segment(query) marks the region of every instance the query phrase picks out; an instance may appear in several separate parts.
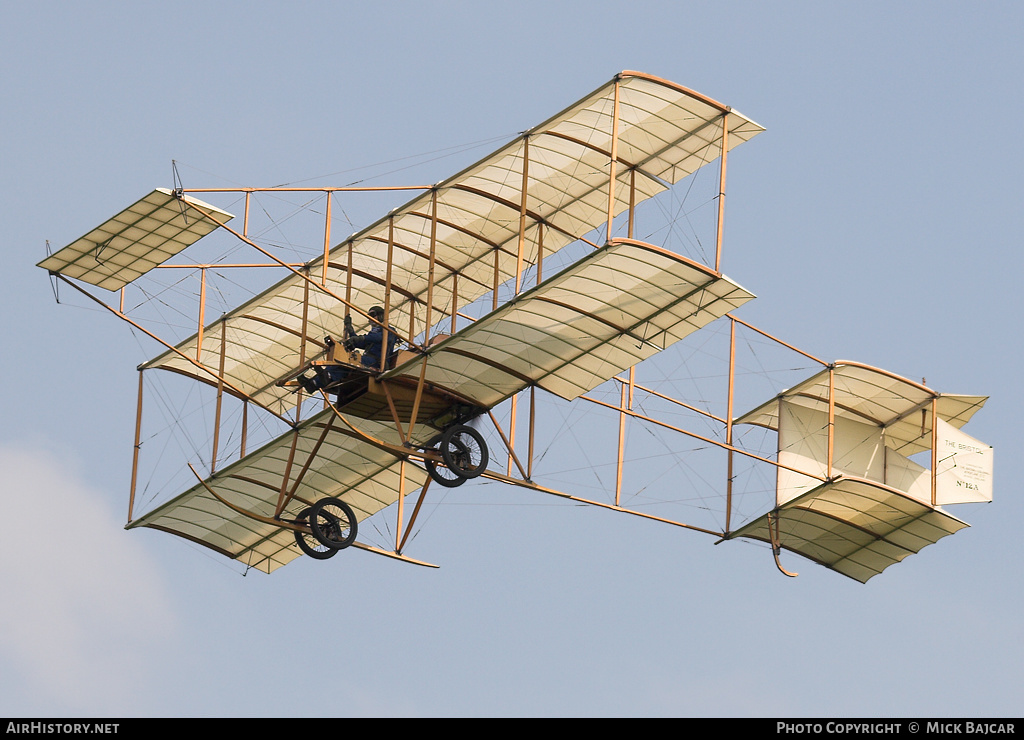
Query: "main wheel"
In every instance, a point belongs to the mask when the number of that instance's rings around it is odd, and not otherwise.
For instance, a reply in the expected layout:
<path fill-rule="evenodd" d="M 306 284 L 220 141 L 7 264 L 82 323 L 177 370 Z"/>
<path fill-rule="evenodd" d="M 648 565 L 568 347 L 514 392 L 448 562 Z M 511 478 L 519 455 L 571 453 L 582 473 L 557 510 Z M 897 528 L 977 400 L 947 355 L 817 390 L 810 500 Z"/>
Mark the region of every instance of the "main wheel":
<path fill-rule="evenodd" d="M 457 424 L 445 430 L 441 437 L 439 446 L 442 458 L 450 470 L 458 476 L 465 479 L 471 479 L 479 476 L 485 471 L 488 463 L 488 452 L 486 444 L 480 433 L 471 427 L 466 425 Z"/>
<path fill-rule="evenodd" d="M 425 460 L 425 465 L 428 473 L 431 478 L 440 485 L 447 488 L 453 488 L 462 485 L 467 479 L 459 475 L 451 469 L 445 466 L 430 460 Z"/>
<path fill-rule="evenodd" d="M 323 545 L 333 550 L 338 550 L 346 548 L 354 542 L 357 532 L 357 522 L 354 512 L 348 504 L 336 498 L 325 498 L 316 502 L 311 509 L 309 514 L 310 528 L 315 539 Z"/>
<path fill-rule="evenodd" d="M 294 534 L 296 542 L 302 552 L 312 558 L 320 560 L 325 560 L 332 557 L 336 554 L 337 550 L 324 545 L 310 534 L 295 530 Z M 312 509 L 308 507 L 298 515 L 296 519 L 298 524 L 308 523 L 308 517 Z"/>

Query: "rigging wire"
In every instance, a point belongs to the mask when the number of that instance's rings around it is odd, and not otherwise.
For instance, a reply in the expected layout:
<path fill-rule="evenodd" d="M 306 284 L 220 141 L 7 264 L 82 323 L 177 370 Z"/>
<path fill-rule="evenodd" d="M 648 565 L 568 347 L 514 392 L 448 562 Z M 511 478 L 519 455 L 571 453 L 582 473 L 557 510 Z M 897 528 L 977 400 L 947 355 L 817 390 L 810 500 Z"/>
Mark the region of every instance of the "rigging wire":
<path fill-rule="evenodd" d="M 419 153 L 336 171 L 282 183 L 271 187 L 295 187 L 318 180 L 361 171 L 415 159 L 429 158 L 417 163 L 368 176 L 352 182 L 343 187 L 354 186 L 371 179 L 384 176 L 453 156 L 501 141 L 514 140 L 514 135 L 502 134 L 483 139 Z M 236 182 L 222 176 L 185 163 L 184 166 L 206 175 L 220 179 L 240 188 L 244 187 L 243 183 Z"/>

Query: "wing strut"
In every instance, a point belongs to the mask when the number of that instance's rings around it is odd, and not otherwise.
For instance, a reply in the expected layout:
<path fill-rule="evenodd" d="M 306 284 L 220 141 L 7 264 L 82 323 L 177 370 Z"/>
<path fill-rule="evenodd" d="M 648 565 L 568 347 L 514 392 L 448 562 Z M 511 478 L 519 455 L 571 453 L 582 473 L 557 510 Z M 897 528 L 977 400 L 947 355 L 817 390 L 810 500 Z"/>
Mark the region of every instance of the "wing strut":
<path fill-rule="evenodd" d="M 422 504 L 424 501 L 432 479 L 427 477 L 416 503 L 414 509 L 402 535 L 402 538 L 397 548 L 396 553 L 400 555 L 404 549 L 416 520 Z"/>

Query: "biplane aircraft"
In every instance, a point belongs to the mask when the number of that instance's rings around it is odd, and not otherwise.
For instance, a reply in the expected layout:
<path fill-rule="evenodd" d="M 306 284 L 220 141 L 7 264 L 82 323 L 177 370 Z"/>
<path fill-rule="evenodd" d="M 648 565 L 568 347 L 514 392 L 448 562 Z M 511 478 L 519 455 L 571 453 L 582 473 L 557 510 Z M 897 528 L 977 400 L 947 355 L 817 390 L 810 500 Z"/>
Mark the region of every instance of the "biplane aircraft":
<path fill-rule="evenodd" d="M 720 272 L 728 152 L 763 131 L 761 125 L 711 98 L 651 75 L 628 71 L 448 179 L 429 186 L 193 189 L 157 189 L 38 264 L 60 285 L 71 286 L 161 345 L 161 353 L 139 366 L 138 406 L 127 528 L 149 527 L 178 535 L 268 574 L 303 554 L 326 560 L 349 546 L 426 566 L 405 553 L 409 534 L 432 485 L 450 489 L 476 479 L 494 481 L 703 532 L 721 541 L 744 538 L 769 544 L 779 571 L 784 548 L 861 582 L 967 524 L 943 510 L 942 505 L 992 500 L 992 448 L 959 431 L 987 399 L 939 393 L 922 384 L 861 363 L 820 361 L 733 315 L 753 294 Z M 624 430 L 627 420 L 701 442 L 724 454 L 724 523 L 707 528 L 628 507 L 622 500 Z M 143 408 L 143 375 L 159 369 L 217 391 L 210 453 L 203 463 L 193 454 L 191 486 L 138 516 L 135 511 Z M 615 488 L 603 500 L 553 488 L 536 479 L 534 429 L 543 398 L 602 407 L 619 420 Z M 639 384 L 633 368 L 698 336 L 716 321 L 729 330 L 725 414 L 713 414 Z M 714 260 L 705 263 L 635 235 L 638 207 L 716 163 Z M 326 196 L 322 251 L 301 263 L 284 259 L 250 230 L 250 200 L 261 194 L 300 191 Z M 819 369 L 746 414 L 734 415 L 737 328 L 797 352 Z M 172 266 L 200 276 L 195 332 L 182 339 L 163 338 L 131 314 L 123 296 L 150 276 Z M 414 190 L 412 199 L 337 244 L 331 244 L 332 200 L 348 192 Z M 271 267 L 285 277 L 212 321 L 206 319 L 206 271 Z M 734 464 L 742 458 L 774 470 L 774 505 L 733 527 Z M 214 232 L 270 262 L 181 262 L 187 249 Z M 235 397 L 243 409 L 237 457 L 218 460 L 224 397 Z M 636 398 L 643 394 L 703 418 L 698 432 L 647 414 Z M 395 517 L 393 547 L 361 541 L 360 524 L 391 507 Z M 250 408 L 285 429 L 251 452 L 246 442 Z M 752 453 L 736 439 L 740 426 L 761 429 L 776 441 L 769 454 Z M 240 227 L 228 211 L 199 200 L 227 193 L 245 208 Z M 517 415 L 528 415 L 528 450 L 514 440 Z M 120 294 L 120 301 L 98 298 L 80 283 Z M 601 401 L 591 392 L 610 385 L 619 402 Z M 487 424 L 503 449 L 490 449 L 479 427 Z M 512 407 L 507 429 L 493 413 L 502 404 Z"/>

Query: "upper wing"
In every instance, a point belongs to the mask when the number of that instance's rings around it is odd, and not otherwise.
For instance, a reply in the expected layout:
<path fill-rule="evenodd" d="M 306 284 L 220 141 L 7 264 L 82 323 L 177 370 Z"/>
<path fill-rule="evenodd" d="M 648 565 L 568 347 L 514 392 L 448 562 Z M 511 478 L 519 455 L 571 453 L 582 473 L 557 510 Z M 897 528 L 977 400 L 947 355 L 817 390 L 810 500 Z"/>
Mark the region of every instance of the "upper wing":
<path fill-rule="evenodd" d="M 267 573 L 301 555 L 292 531 L 241 514 L 212 496 L 206 486 L 230 503 L 265 517 L 272 517 L 282 490 L 294 491 L 295 497 L 283 514 L 293 519 L 302 509 L 325 496 L 340 498 L 352 507 L 359 522 L 398 500 L 401 465 L 394 455 L 365 442 L 334 420 L 334 412 L 327 409 L 237 462 L 129 524 L 128 528 L 148 526 L 177 534 Z M 421 466 L 405 465 L 405 491 L 412 491 L 422 486 L 427 475 Z M 379 438 L 389 438 L 393 430 L 368 420 L 365 431 Z"/>
<path fill-rule="evenodd" d="M 426 382 L 451 390 L 488 408 L 530 385 L 534 384 L 570 401 L 753 298 L 752 294 L 719 273 L 659 247 L 630 240 L 615 240 L 444 341 L 428 349 Z M 413 359 L 383 376 L 418 375 L 421 359 Z"/>
<path fill-rule="evenodd" d="M 516 276 L 518 263 L 524 268 L 594 230 L 607 220 L 613 131 L 617 131 L 617 177 L 612 211 L 618 215 L 630 206 L 631 179 L 635 182 L 634 203 L 644 201 L 721 155 L 723 116 L 728 113 L 729 149 L 763 131 L 762 127 L 723 105 L 666 81 L 629 71 L 503 147 L 331 249 L 326 267 L 322 257 L 310 263 L 308 275 L 336 295 L 344 295 L 351 277 L 351 301 L 359 306 L 390 305 L 389 324 L 416 335 L 423 330 L 430 299 L 431 324 L 477 299 Z M 181 357 L 219 357 L 223 346 L 226 382 L 279 414 L 292 407 L 296 398 L 275 383 L 298 365 L 302 343 L 326 335 L 341 336 L 347 306 L 294 274 L 217 321 L 177 346 L 181 353 L 165 352 L 143 367 L 164 367 L 194 376 L 197 370 Z M 520 263 L 519 226 L 523 213 L 527 224 Z M 612 124 L 618 84 L 618 125 Z M 429 289 L 431 254 L 434 258 L 433 286 Z M 307 358 L 318 350 L 305 345 Z"/>

